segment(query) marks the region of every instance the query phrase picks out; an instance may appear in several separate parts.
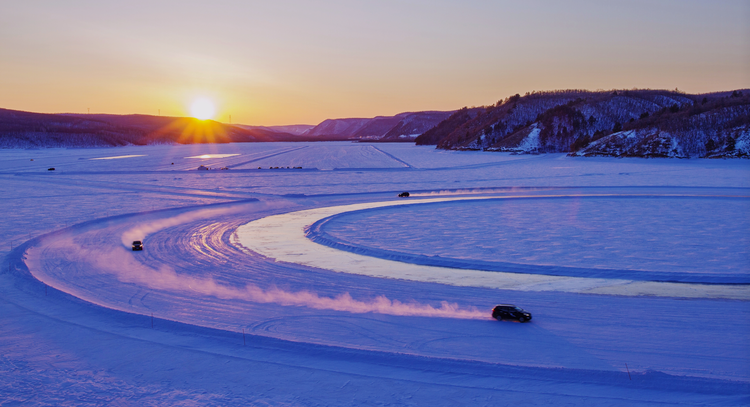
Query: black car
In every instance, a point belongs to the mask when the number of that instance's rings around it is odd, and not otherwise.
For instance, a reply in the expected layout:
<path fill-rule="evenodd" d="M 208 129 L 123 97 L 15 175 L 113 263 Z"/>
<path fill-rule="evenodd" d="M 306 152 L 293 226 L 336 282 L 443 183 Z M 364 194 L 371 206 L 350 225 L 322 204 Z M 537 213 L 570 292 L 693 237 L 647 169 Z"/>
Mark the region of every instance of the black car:
<path fill-rule="evenodd" d="M 399 194 L 398 197 L 403 197 L 401 198 L 408 197 L 410 196 L 409 192 L 403 192 Z"/>
<path fill-rule="evenodd" d="M 532 315 L 527 311 L 521 308 L 511 304 L 499 304 L 494 307 L 492 311 L 492 317 L 498 320 L 508 319 L 512 319 L 517 320 L 520 322 L 526 322 L 532 320 Z"/>
<path fill-rule="evenodd" d="M 135 251 L 139 251 L 143 250 L 143 245 L 141 241 L 135 240 L 137 241 L 133 241 L 132 246 L 132 250 Z"/>

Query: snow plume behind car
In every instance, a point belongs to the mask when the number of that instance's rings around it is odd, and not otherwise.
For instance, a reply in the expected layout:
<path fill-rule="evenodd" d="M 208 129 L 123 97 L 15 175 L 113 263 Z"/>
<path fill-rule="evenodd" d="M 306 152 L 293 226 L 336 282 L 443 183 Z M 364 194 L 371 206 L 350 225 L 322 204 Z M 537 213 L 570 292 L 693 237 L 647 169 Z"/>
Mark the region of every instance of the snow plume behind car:
<path fill-rule="evenodd" d="M 444 301 L 438 306 L 419 303 L 415 301 L 404 302 L 381 295 L 371 299 L 364 300 L 354 299 L 347 291 L 332 297 L 325 297 L 308 290 L 289 291 L 273 286 L 264 288 L 254 284 L 238 285 L 226 285 L 209 278 L 179 273 L 169 266 L 163 264 L 157 268 L 142 264 L 129 249 L 117 247 L 104 251 L 99 248 L 89 249 L 81 246 L 71 237 L 60 237 L 46 248 L 66 253 L 66 261 L 78 264 L 77 268 L 85 273 L 100 274 L 109 274 L 122 283 L 131 284 L 147 289 L 183 293 L 188 296 L 211 296 L 219 299 L 245 301 L 253 303 L 273 303 L 285 306 L 299 306 L 311 308 L 356 313 L 374 313 L 401 316 L 414 316 L 468 319 L 489 319 L 488 314 L 473 307 L 462 308 L 457 304 Z M 29 268 L 35 276 L 47 284 L 87 301 L 110 308 L 114 306 L 94 292 L 82 292 L 79 287 L 45 278 L 43 266 L 34 260 L 38 257 L 37 249 L 29 249 Z M 162 226 L 167 227 L 169 222 L 164 222 Z M 131 308 L 122 311 L 133 312 Z"/>

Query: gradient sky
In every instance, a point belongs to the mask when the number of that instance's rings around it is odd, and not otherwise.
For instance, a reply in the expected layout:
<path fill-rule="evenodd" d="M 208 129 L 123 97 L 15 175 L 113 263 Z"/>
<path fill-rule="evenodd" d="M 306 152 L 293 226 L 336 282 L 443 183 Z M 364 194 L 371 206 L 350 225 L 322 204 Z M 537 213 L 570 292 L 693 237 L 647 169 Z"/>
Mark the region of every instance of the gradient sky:
<path fill-rule="evenodd" d="M 189 115 L 189 105 L 198 96 L 213 99 L 217 106 L 217 121 L 259 125 L 316 124 L 327 118 L 368 117 L 423 110 L 451 110 L 466 106 L 491 104 L 510 95 L 534 90 L 638 88 L 676 89 L 693 93 L 750 88 L 750 0 L 702 1 L 681 0 L 621 1 L 408 1 L 267 1 L 216 0 L 208 1 L 8 0 L 0 2 L 0 107 L 39 112 L 56 112 L 140 114 Z"/>

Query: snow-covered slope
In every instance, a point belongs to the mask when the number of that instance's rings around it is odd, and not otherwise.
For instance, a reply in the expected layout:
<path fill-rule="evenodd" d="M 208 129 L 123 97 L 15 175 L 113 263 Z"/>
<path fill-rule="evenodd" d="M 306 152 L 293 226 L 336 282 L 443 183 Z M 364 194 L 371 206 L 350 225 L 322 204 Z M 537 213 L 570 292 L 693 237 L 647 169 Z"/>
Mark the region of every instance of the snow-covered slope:
<path fill-rule="evenodd" d="M 381 140 L 398 141 L 411 140 L 433 127 L 448 117 L 453 112 L 438 112 L 431 111 L 427 112 L 403 113 L 393 116 L 380 116 L 368 119 L 351 118 L 347 119 L 328 119 L 302 134 L 306 136 L 334 136 L 344 138 L 367 140 Z"/>
<path fill-rule="evenodd" d="M 734 147 L 738 140 L 750 127 L 750 90 L 739 90 L 729 93 L 705 95 L 689 95 L 674 91 L 634 90 L 603 92 L 572 90 L 534 93 L 523 96 L 518 95 L 499 101 L 497 105 L 460 111 L 416 140 L 417 144 L 435 144 L 442 149 L 532 152 L 576 152 L 582 156 L 597 155 L 653 157 L 747 157 L 747 153 Z"/>
<path fill-rule="evenodd" d="M 250 129 L 228 125 L 211 120 L 199 120 L 194 118 L 139 115 L 119 115 L 97 114 L 90 115 L 74 114 L 44 114 L 4 109 L 0 109 L 0 148 L 51 148 L 68 147 L 83 148 L 134 145 L 165 144 L 189 144 L 271 141 L 285 134 L 258 128 Z"/>
<path fill-rule="evenodd" d="M 597 140 L 573 154 L 579 156 L 605 156 L 662 157 L 678 157 L 683 158 L 691 156 L 687 152 L 682 138 L 674 136 L 670 133 L 651 128 L 625 131 L 614 133 Z M 711 139 L 711 143 L 717 147 L 705 150 L 705 157 L 713 158 L 750 157 L 750 125 L 746 125 L 724 131 L 721 135 L 716 136 L 718 143 Z"/>
<path fill-rule="evenodd" d="M 292 125 L 270 126 L 262 126 L 240 125 L 234 125 L 241 128 L 254 129 L 261 129 L 279 133 L 285 133 L 295 135 L 301 135 L 316 126 L 310 125 Z"/>
<path fill-rule="evenodd" d="M 316 126 L 303 133 L 303 135 L 310 136 L 333 135 L 338 135 L 346 137 L 350 137 L 357 131 L 367 124 L 372 119 L 356 118 L 347 118 L 345 119 L 329 119 L 325 120 Z"/>

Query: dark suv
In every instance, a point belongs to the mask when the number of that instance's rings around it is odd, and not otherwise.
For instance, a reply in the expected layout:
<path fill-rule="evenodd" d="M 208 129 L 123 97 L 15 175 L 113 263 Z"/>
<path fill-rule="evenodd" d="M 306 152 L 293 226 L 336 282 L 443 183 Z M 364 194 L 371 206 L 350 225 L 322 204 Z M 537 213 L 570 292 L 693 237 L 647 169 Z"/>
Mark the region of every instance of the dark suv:
<path fill-rule="evenodd" d="M 514 319 L 520 322 L 526 322 L 532 320 L 532 315 L 527 311 L 521 308 L 511 304 L 499 304 L 494 307 L 492 311 L 492 317 L 498 320 L 509 319 Z"/>
<path fill-rule="evenodd" d="M 133 241 L 132 246 L 132 250 L 135 251 L 139 251 L 143 250 L 143 245 L 141 241 L 135 240 L 137 241 Z"/>

